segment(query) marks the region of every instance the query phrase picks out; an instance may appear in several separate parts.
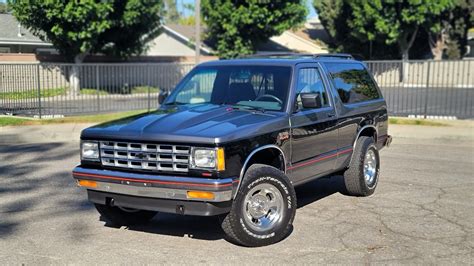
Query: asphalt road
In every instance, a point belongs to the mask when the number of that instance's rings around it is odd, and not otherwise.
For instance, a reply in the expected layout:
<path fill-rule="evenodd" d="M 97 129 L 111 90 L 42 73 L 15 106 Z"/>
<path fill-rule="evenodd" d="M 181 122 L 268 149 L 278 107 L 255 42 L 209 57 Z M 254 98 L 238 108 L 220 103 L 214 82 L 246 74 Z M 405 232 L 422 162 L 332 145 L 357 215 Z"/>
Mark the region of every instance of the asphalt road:
<path fill-rule="evenodd" d="M 404 116 L 415 115 L 424 115 L 426 110 L 428 115 L 435 116 L 454 116 L 460 119 L 470 119 L 474 118 L 474 88 L 448 88 L 432 87 L 428 88 L 418 87 L 392 87 L 388 88 L 382 88 L 383 94 L 387 102 L 390 115 Z M 134 109 L 141 109 L 154 108 L 158 106 L 158 98 L 156 94 L 151 94 L 151 99 L 149 102 L 146 93 L 141 95 L 113 95 L 105 96 L 101 95 L 98 101 L 97 96 L 86 95 L 76 97 L 72 96 L 61 96 L 50 98 L 41 102 L 42 110 L 42 115 L 68 115 L 89 114 L 99 112 L 109 112 L 124 111 Z M 19 115 L 33 115 L 38 114 L 38 108 L 39 104 L 36 98 L 23 101 L 13 100 L 8 100 L 0 101 L 0 113 L 13 113 Z"/>
<path fill-rule="evenodd" d="M 234 245 L 226 241 L 216 218 L 190 217 L 166 214 L 158 214 L 151 223 L 144 226 L 128 228 L 111 228 L 104 225 L 92 205 L 87 202 L 85 193 L 76 187 L 70 175 L 71 170 L 78 160 L 77 125 L 61 125 L 61 131 L 50 127 L 0 128 L 0 264 L 129 264 L 162 263 L 183 264 L 321 264 L 331 263 L 344 264 L 399 263 L 421 264 L 474 264 L 474 131 L 472 122 L 457 123 L 462 126 L 442 127 L 392 126 L 390 131 L 394 136 L 393 146 L 381 152 L 382 164 L 381 179 L 375 194 L 367 198 L 349 197 L 341 194 L 341 177 L 336 176 L 315 181 L 297 189 L 298 208 L 292 234 L 280 243 L 263 248 L 246 248 Z M 11 145 L 16 140 L 22 144 Z"/>

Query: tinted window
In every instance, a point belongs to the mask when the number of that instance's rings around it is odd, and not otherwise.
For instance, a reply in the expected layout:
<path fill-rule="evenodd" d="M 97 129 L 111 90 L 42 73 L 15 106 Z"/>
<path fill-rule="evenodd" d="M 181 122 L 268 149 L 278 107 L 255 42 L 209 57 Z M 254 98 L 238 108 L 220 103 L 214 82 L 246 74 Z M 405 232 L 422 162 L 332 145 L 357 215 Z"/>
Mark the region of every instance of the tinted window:
<path fill-rule="evenodd" d="M 308 93 L 317 93 L 320 95 L 321 105 L 322 107 L 329 106 L 327 94 L 319 72 L 317 68 L 304 68 L 299 70 L 298 75 L 297 89 L 296 90 L 297 95 L 296 99 L 297 103 L 299 109 L 302 109 L 301 94 Z"/>
<path fill-rule="evenodd" d="M 361 64 L 355 63 L 325 63 L 326 66 L 331 75 L 335 87 L 343 103 L 355 103 L 380 98 L 379 93 L 374 83 L 366 69 Z"/>

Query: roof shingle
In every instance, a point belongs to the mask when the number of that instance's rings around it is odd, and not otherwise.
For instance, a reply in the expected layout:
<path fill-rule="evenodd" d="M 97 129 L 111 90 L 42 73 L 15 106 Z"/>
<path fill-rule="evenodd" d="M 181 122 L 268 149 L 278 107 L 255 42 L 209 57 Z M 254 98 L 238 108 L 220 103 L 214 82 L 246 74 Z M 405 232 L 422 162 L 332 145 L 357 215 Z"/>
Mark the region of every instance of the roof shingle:
<path fill-rule="evenodd" d="M 39 38 L 35 36 L 27 29 L 23 27 L 19 27 L 19 23 L 13 15 L 9 14 L 0 14 L 0 41 L 4 42 L 13 43 L 21 43 L 44 44 L 49 44 L 44 42 Z"/>

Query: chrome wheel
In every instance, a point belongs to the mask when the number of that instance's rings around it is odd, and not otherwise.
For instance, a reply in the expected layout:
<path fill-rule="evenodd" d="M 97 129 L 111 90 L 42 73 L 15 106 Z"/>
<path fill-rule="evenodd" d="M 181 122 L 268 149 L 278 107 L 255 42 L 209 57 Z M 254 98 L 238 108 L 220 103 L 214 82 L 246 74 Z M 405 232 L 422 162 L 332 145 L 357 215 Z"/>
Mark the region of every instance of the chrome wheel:
<path fill-rule="evenodd" d="M 282 219 L 282 215 L 284 203 L 282 195 L 278 188 L 271 184 L 266 183 L 260 184 L 251 189 L 247 195 L 246 195 L 243 207 L 244 218 L 247 224 L 254 230 L 259 232 L 268 230 L 272 228 Z"/>
<path fill-rule="evenodd" d="M 374 185 L 377 173 L 377 158 L 375 153 L 373 149 L 369 149 L 366 153 L 364 161 L 364 176 L 367 186 L 371 187 Z"/>

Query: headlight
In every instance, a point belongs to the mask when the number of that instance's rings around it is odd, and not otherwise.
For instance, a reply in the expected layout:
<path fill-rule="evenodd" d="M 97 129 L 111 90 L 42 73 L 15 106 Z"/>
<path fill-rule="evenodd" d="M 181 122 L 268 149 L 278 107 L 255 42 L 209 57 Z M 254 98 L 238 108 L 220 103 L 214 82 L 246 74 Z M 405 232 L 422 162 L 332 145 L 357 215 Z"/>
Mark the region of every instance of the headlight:
<path fill-rule="evenodd" d="M 98 160 L 99 158 L 99 150 L 98 143 L 94 142 L 82 142 L 81 145 L 81 155 L 82 159 L 87 160 Z"/>
<path fill-rule="evenodd" d="M 225 170 L 224 148 L 211 149 L 207 148 L 194 148 L 192 156 L 192 168 L 203 168 L 216 170 L 220 171 Z"/>

